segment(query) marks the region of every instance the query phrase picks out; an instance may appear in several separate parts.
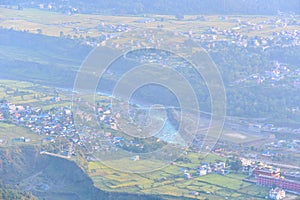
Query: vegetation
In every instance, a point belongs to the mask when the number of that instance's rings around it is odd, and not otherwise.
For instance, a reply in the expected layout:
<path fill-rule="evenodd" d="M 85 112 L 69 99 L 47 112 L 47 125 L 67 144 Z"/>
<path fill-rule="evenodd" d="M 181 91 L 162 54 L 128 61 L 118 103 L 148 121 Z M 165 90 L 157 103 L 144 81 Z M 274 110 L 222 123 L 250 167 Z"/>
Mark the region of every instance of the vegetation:
<path fill-rule="evenodd" d="M 41 199 L 61 199 L 65 200 L 82 199 L 108 199 L 133 200 L 137 199 L 148 200 L 161 200 L 162 198 L 158 195 L 129 194 L 128 191 L 114 191 L 106 192 L 94 187 L 92 180 L 82 171 L 75 162 L 60 158 L 42 155 L 39 154 L 39 149 L 31 146 L 20 146 L 18 147 L 0 148 L 0 173 L 1 181 L 10 181 L 9 184 L 14 185 L 18 185 L 19 189 L 12 188 L 3 184 L 0 184 L 0 199 L 23 200 L 37 200 L 29 192 L 20 192 L 28 188 Z"/>
<path fill-rule="evenodd" d="M 234 172 L 236 171 L 234 170 L 241 167 L 236 158 L 227 161 L 227 164 L 233 164 L 232 168 L 232 173 L 225 175 L 211 174 L 204 176 L 198 176 L 195 169 L 201 162 L 212 163 L 227 160 L 221 157 L 213 154 L 200 158 L 198 154 L 194 153 L 190 153 L 178 159 L 173 164 L 156 171 L 145 173 L 134 173 L 130 174 L 116 170 L 109 165 L 107 166 L 105 162 L 88 162 L 87 172 L 98 188 L 108 191 L 129 191 L 136 194 L 151 194 L 170 195 L 182 198 L 186 197 L 200 199 L 224 199 L 224 197 L 231 197 L 234 199 L 263 199 L 265 194 L 267 193 L 267 189 L 258 187 L 257 186 L 243 181 L 246 175 Z M 145 160 L 134 161 L 122 159 L 118 161 L 119 165 L 124 166 L 128 165 L 128 162 L 136 163 L 137 166 L 150 164 Z M 188 169 L 188 172 L 192 174 L 192 179 L 184 179 L 182 169 Z M 200 193 L 199 197 L 191 194 L 191 191 L 196 191 Z"/>
<path fill-rule="evenodd" d="M 0 199 L 18 200 L 36 200 L 38 199 L 29 192 L 22 192 L 16 189 L 14 189 L 8 186 L 9 185 L 5 185 L 2 183 L 0 183 Z"/>
<path fill-rule="evenodd" d="M 284 0 L 274 0 L 275 6 L 270 6 L 269 1 L 263 0 L 259 1 L 209 0 L 189 0 L 189 3 L 176 0 L 168 2 L 161 0 L 154 2 L 142 0 L 128 4 L 127 0 L 111 1 L 72 1 L 50 0 L 58 6 L 51 11 L 58 11 L 66 14 L 50 13 L 35 9 L 23 9 L 23 7 L 35 7 L 34 3 L 30 4 L 22 0 L 17 0 L 18 7 L 1 8 L 7 15 L 1 22 L 0 37 L 0 78 L 22 80 L 71 89 L 80 65 L 92 48 L 86 45 L 95 42 L 102 42 L 104 33 L 116 33 L 101 29 L 101 23 L 119 24 L 121 21 L 132 27 L 154 27 L 168 25 L 173 29 L 189 21 L 189 25 L 176 31 L 183 32 L 197 26 L 204 25 L 201 30 L 220 24 L 220 16 L 208 16 L 209 20 L 200 24 L 201 14 L 225 14 L 229 13 L 252 14 L 273 14 L 280 10 L 293 10 L 299 13 L 299 5 L 296 1 L 288 5 Z M 238 173 L 242 165 L 238 158 L 228 159 L 212 154 L 202 158 L 197 154 L 188 152 L 171 164 L 157 171 L 139 174 L 135 173 L 130 174 L 116 170 L 111 166 L 122 166 L 133 171 L 146 170 L 148 166 L 163 166 L 168 164 L 159 159 L 143 160 L 142 156 L 136 161 L 126 158 L 106 162 L 90 162 L 84 159 L 84 152 L 79 151 L 75 162 L 39 155 L 39 149 L 32 149 L 31 145 L 3 143 L 14 147 L 9 149 L 0 149 L 0 175 L 3 180 L 11 180 L 22 189 L 28 188 L 43 197 L 58 197 L 66 199 L 94 199 L 100 197 L 104 199 L 150 199 L 173 198 L 224 199 L 225 197 L 233 199 L 263 199 L 268 190 L 243 181 L 246 175 Z M 231 84 L 238 80 L 256 73 L 264 73 L 270 67 L 270 61 L 275 60 L 288 64 L 292 68 L 297 68 L 300 61 L 299 47 L 271 47 L 266 50 L 257 48 L 225 45 L 208 51 L 221 71 L 227 94 L 227 114 L 234 116 L 257 118 L 267 118 L 275 123 L 277 118 L 284 124 L 300 125 L 294 120 L 300 117 L 299 112 L 291 113 L 288 108 L 298 107 L 300 97 L 297 89 L 289 87 L 285 83 L 279 86 L 251 84 L 245 87 Z M 54 106 L 63 106 L 70 105 L 69 101 L 63 101 L 49 106 L 47 102 L 52 94 L 56 92 L 32 83 L 0 81 L 0 94 L 2 99 L 14 103 L 27 105 L 39 102 L 43 109 L 50 109 Z M 9 121 L 0 124 L 0 139 L 7 141 L 20 137 L 30 138 L 33 144 L 39 144 L 41 136 L 33 135 L 26 129 L 10 124 Z M 201 162 L 212 163 L 219 161 L 226 162 L 231 174 L 227 175 L 211 174 L 202 177 L 197 174 L 197 168 Z M 0 184 L 0 199 L 36 199 L 30 193 L 22 192 L 17 189 Z M 169 14 L 169 16 L 147 15 L 156 19 L 152 25 L 138 24 L 136 20 L 145 18 L 140 16 L 130 16 L 122 17 L 91 15 L 74 14 L 70 12 L 82 13 L 129 14 Z M 123 75 L 126 67 L 130 69 L 132 62 L 121 60 L 118 64 L 123 67 L 110 71 L 111 75 L 100 86 L 108 91 L 116 83 L 116 75 Z M 141 94 L 147 101 L 164 100 L 174 103 L 174 99 L 156 88 L 144 88 Z M 194 89 L 201 91 L 198 97 L 204 111 L 210 111 L 210 101 L 208 92 L 203 83 L 194 84 Z M 162 146 L 153 138 L 144 143 L 144 150 L 137 147 L 123 147 L 132 152 L 147 152 Z M 189 81 L 198 83 L 201 78 L 186 67 L 181 71 Z M 241 135 L 231 134 L 237 136 L 235 140 L 246 141 L 256 138 Z M 231 28 L 238 24 L 235 22 L 228 22 L 224 27 Z M 192 175 L 189 179 L 183 175 L 186 169 Z M 36 0 L 35 4 L 51 2 L 46 0 Z M 19 21 L 10 19 L 16 16 L 25 18 Z M 46 15 L 45 22 L 35 16 Z M 2 0 L 1 4 L 11 5 L 10 1 Z M 12 21 L 16 21 L 15 31 L 11 28 Z M 47 148 L 56 148 L 54 143 Z M 197 16 L 184 16 L 188 14 L 197 14 Z M 141 143 L 137 138 L 132 142 Z M 66 21 L 59 22 L 64 16 Z M 252 37 L 244 32 L 245 37 Z M 261 36 L 267 32 L 261 31 Z M 200 195 L 194 194 L 196 190 Z M 50 27 L 49 21 L 53 22 Z M 63 2 L 64 6 L 59 6 Z"/>
<path fill-rule="evenodd" d="M 72 40 L 64 38 L 48 37 L 49 36 L 31 34 L 26 32 L 20 32 L 12 30 L 0 29 L 0 65 L 1 79 L 27 80 L 51 85 L 68 87 L 72 86 L 75 75 L 75 70 L 79 68 L 81 62 L 90 50 L 90 48 Z"/>
<path fill-rule="evenodd" d="M 271 87 L 267 85 L 249 85 L 249 87 L 230 86 L 231 83 L 255 73 L 262 73 L 267 70 L 270 65 L 270 61 L 275 59 L 280 62 L 288 64 L 291 68 L 296 68 L 300 57 L 299 52 L 299 47 L 280 48 L 276 47 L 263 51 L 258 48 L 243 48 L 232 46 L 224 46 L 209 52 L 221 71 L 226 86 L 227 98 L 227 114 L 233 116 L 261 118 L 269 118 L 269 121 L 277 123 L 276 119 L 280 119 L 280 122 L 293 125 L 300 125 L 294 119 L 299 118 L 299 113 L 292 113 L 285 108 L 297 107 L 300 99 L 296 88 L 275 87 Z M 85 56 L 87 55 L 91 48 L 86 46 L 82 46 L 80 40 L 72 40 L 65 38 L 58 38 L 41 35 L 37 35 L 25 32 L 19 32 L 11 30 L 0 29 L 1 46 L 0 63 L 1 78 L 24 80 L 67 88 L 72 87 L 75 79 L 76 72 Z M 202 92 L 199 98 L 201 104 L 201 108 L 206 111 L 210 111 L 210 100 L 202 84 L 194 86 Z M 102 82 L 101 88 L 108 90 L 113 86 L 114 80 L 108 79 Z M 183 72 L 193 83 L 198 76 L 188 76 L 191 72 L 184 70 Z M 22 98 L 27 93 L 20 93 L 18 97 Z M 153 93 L 151 89 L 147 88 L 147 92 Z M 126 63 L 126 67 L 130 66 L 130 63 Z M 152 99 L 157 100 L 155 95 Z M 171 98 L 162 98 L 165 99 L 173 99 Z"/>
<path fill-rule="evenodd" d="M 299 62 L 300 55 L 299 47 L 280 48 L 276 47 L 263 51 L 259 49 L 249 48 L 244 49 L 237 47 L 225 47 L 211 52 L 212 57 L 218 66 L 222 66 L 220 69 L 226 85 L 227 99 L 227 114 L 233 116 L 237 116 L 259 118 L 269 118 L 274 121 L 277 119 L 286 124 L 298 124 L 292 119 L 297 119 L 299 114 L 289 112 L 287 108 L 297 107 L 300 97 L 297 93 L 298 89 L 290 87 L 280 86 L 272 86 L 265 84 L 257 85 L 250 85 L 245 87 L 241 86 L 230 86 L 230 83 L 256 73 L 263 73 L 270 69 L 271 61 L 277 60 L 282 63 L 286 63 L 290 68 L 295 69 Z"/>

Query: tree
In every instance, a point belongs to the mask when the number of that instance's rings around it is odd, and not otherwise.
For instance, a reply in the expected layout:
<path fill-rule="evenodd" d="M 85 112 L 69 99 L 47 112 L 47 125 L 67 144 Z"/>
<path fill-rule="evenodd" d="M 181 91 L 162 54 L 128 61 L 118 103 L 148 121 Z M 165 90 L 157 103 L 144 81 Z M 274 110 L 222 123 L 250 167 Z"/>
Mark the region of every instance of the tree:
<path fill-rule="evenodd" d="M 230 166 L 231 170 L 233 170 L 237 172 L 238 171 L 242 168 L 242 164 L 240 160 L 237 158 L 233 158 L 235 159 L 230 162 Z"/>
<path fill-rule="evenodd" d="M 37 29 L 37 34 L 42 34 L 42 29 Z"/>

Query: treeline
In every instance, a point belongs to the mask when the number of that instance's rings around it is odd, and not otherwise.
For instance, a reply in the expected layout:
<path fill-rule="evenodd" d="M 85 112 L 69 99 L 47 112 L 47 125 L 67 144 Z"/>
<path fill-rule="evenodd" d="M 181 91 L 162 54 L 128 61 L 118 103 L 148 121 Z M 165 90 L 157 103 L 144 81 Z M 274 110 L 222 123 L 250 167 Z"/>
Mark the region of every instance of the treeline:
<path fill-rule="evenodd" d="M 68 1 L 62 0 L 34 0 L 35 5 L 42 3 L 46 4 L 51 3 L 55 3 L 55 5 L 64 5 L 60 7 L 61 11 L 66 11 L 66 8 L 75 7 L 79 9 L 78 11 L 82 13 L 100 13 L 123 14 L 145 14 L 149 13 L 154 14 L 178 14 L 178 13 L 186 15 L 191 14 L 230 14 L 263 15 L 270 15 L 277 14 L 278 11 L 287 12 L 293 12 L 299 15 L 300 11 L 300 0 L 292 0 L 288 1 L 284 0 L 184 0 L 186 1 L 178 0 L 154 0 L 156 1 L 148 0 L 106 0 L 72 0 Z M 0 4 L 12 5 L 33 6 L 30 2 L 23 0 L 0 0 Z"/>

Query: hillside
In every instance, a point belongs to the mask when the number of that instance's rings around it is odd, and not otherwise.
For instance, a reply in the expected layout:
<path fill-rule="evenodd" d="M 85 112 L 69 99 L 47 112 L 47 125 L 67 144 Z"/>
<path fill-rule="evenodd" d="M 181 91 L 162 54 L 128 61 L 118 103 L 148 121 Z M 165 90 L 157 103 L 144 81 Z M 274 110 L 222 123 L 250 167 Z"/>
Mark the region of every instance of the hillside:
<path fill-rule="evenodd" d="M 298 69 L 299 57 L 299 46 L 279 47 L 270 47 L 266 50 L 250 46 L 246 48 L 214 42 L 219 46 L 208 51 L 220 70 L 226 88 L 227 98 L 227 113 L 232 116 L 259 118 L 267 118 L 269 123 L 281 124 L 283 122 L 297 128 L 300 124 L 293 119 L 299 117 L 299 112 L 291 112 L 292 109 L 298 109 L 299 95 L 297 94 L 298 88 L 293 87 L 294 82 L 299 76 Z M 92 48 L 82 44 L 82 41 L 75 39 L 51 37 L 48 36 L 16 31 L 12 30 L 0 29 L 0 78 L 27 81 L 63 88 L 72 89 L 77 71 L 81 64 Z M 114 68 L 114 73 L 119 74 L 129 70 L 134 65 L 130 62 L 120 58 L 111 69 Z M 200 85 L 194 84 L 194 88 L 201 88 L 202 94 L 198 97 L 203 110 L 209 112 L 210 100 L 205 89 Z M 100 82 L 99 88 L 102 92 L 106 92 L 114 86 L 115 82 L 114 78 Z M 286 67 L 286 74 L 283 70 L 281 74 L 275 81 L 268 73 L 272 73 L 276 67 L 277 61 L 282 68 Z M 192 72 L 188 70 L 182 70 L 188 78 Z M 265 81 L 259 85 L 257 77 Z M 200 82 L 197 75 L 192 81 Z M 147 87 L 147 92 L 152 91 Z"/>
<path fill-rule="evenodd" d="M 22 192 L 17 189 L 13 189 L 10 187 L 6 185 L 2 184 L 0 184 L 0 199 L 21 200 L 36 200 L 38 199 L 31 194 L 32 193 L 26 192 Z"/>
<path fill-rule="evenodd" d="M 55 157 L 40 155 L 38 149 L 30 146 L 22 147 L 0 148 L 0 175 L 1 179 L 5 184 L 9 184 L 13 188 L 18 188 L 22 191 L 32 192 L 36 196 L 42 199 L 61 200 L 59 199 L 72 200 L 88 199 L 92 200 L 111 199 L 162 199 L 159 197 L 154 196 L 134 195 L 119 193 L 110 193 L 102 191 L 94 187 L 92 180 L 77 166 L 75 162 Z M 20 194 L 11 190 L 10 193 L 20 195 Z"/>

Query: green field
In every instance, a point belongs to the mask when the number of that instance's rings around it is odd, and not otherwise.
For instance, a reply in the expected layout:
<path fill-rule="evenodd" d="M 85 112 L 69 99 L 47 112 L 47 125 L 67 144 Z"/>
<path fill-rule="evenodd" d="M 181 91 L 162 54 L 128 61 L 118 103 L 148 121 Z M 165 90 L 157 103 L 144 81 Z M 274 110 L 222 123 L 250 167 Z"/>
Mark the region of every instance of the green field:
<path fill-rule="evenodd" d="M 29 129 L 23 128 L 12 124 L 8 124 L 0 122 L 0 139 L 5 141 L 2 143 L 4 144 L 0 144 L 0 147 L 4 147 L 18 145 L 40 145 L 41 143 L 42 137 L 32 133 Z M 30 140 L 30 142 L 18 142 L 12 140 L 16 138 L 21 138 L 19 137 L 29 138 Z"/>
<path fill-rule="evenodd" d="M 72 105 L 70 101 L 71 97 L 67 92 L 60 92 L 59 96 L 64 100 L 57 102 L 47 102 L 54 96 L 58 94 L 54 89 L 36 84 L 28 82 L 15 81 L 9 80 L 0 80 L 0 96 L 4 99 L 13 104 L 26 106 L 27 105 L 33 107 L 39 107 L 46 110 L 56 107 L 68 106 Z M 4 141 L 0 146 L 4 146 L 4 147 L 16 145 L 41 145 L 41 141 L 45 136 L 35 134 L 28 128 L 21 127 L 14 124 L 10 122 L 0 122 L 0 140 Z M 30 139 L 30 142 L 16 142 L 14 139 L 23 137 Z"/>
<path fill-rule="evenodd" d="M 6 100 L 10 103 L 21 105 L 41 106 L 46 110 L 54 107 L 65 106 L 69 106 L 70 104 L 71 97 L 70 93 L 64 92 L 59 91 L 59 95 L 63 101 L 55 103 L 50 104 L 45 102 L 50 99 L 54 96 L 58 94 L 56 90 L 52 88 L 29 82 L 16 81 L 12 80 L 0 80 L 0 97 Z"/>
<path fill-rule="evenodd" d="M 180 169 L 183 167 L 193 168 L 199 165 L 198 155 L 194 153 L 190 153 L 187 157 L 193 162 L 189 164 L 185 164 L 181 162 L 177 162 L 173 164 L 154 172 L 146 173 L 126 173 L 119 171 L 107 166 L 101 162 L 89 162 L 87 168 L 87 172 L 94 182 L 95 186 L 103 190 L 112 191 L 128 192 L 140 194 L 152 194 L 169 195 L 181 197 L 191 197 L 199 199 L 203 199 L 207 198 L 212 199 L 223 199 L 228 196 L 231 199 L 263 199 L 268 192 L 268 188 L 261 188 L 249 183 L 241 181 L 246 177 L 246 175 L 233 173 L 225 176 L 223 175 L 212 174 L 200 177 L 196 176 L 188 180 L 183 178 L 183 173 Z M 149 161 L 140 160 L 135 162 L 134 161 L 124 160 L 119 160 L 119 165 L 124 166 L 128 165 L 128 162 L 139 163 L 139 165 L 148 165 Z M 208 155 L 204 161 L 209 162 L 214 162 L 217 160 L 224 160 L 224 158 L 213 155 Z M 189 193 L 192 191 L 197 191 L 201 194 L 198 196 L 194 196 Z"/>

